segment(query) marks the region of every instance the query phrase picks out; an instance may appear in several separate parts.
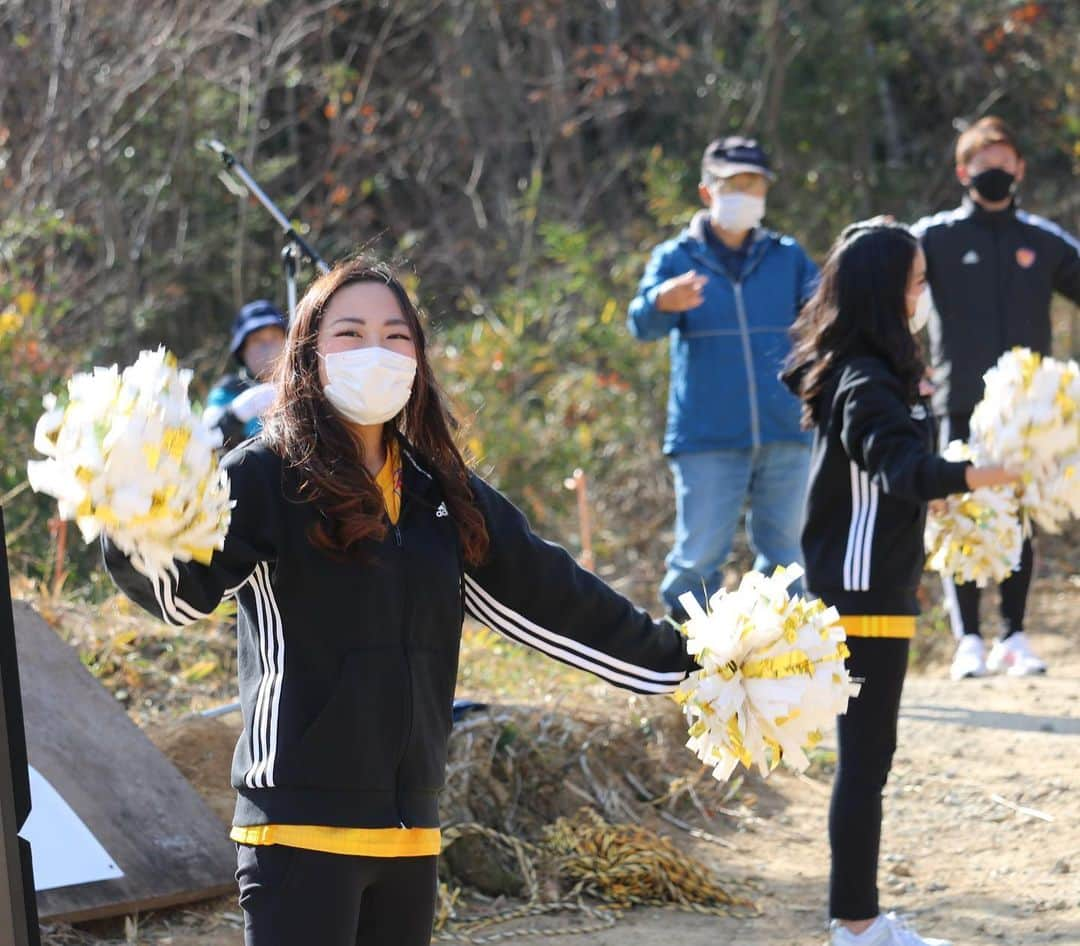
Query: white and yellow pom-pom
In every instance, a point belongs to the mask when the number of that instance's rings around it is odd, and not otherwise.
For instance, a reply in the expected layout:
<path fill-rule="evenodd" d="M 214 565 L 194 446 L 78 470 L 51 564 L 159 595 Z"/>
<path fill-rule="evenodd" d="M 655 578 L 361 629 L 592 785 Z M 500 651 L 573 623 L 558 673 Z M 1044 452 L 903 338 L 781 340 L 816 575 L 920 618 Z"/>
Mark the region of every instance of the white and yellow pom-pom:
<path fill-rule="evenodd" d="M 1072 453 L 1059 456 L 1051 473 L 1041 477 L 1025 475 L 1020 495 L 1021 510 L 1047 532 L 1058 533 L 1070 518 L 1080 518 L 1080 448 Z"/>
<path fill-rule="evenodd" d="M 690 618 L 683 628 L 688 637 L 688 650 L 702 668 L 682 683 L 674 695 L 690 725 L 688 747 L 724 781 L 741 762 L 747 769 L 755 765 L 766 775 L 782 761 L 801 772 L 810 764 L 804 750 L 814 746 L 860 688 L 851 680 L 844 662 L 848 652 L 837 612 L 821 602 L 788 595 L 787 586 L 803 574 L 796 564 L 767 577 L 758 572 L 748 572 L 735 592 L 720 591 L 711 598 L 707 612 L 690 593 L 679 598 Z"/>
<path fill-rule="evenodd" d="M 187 394 L 192 373 L 178 369 L 176 359 L 164 349 L 142 352 L 136 362 L 121 372 L 114 366 L 76 375 L 68 382 L 66 403 L 49 394 L 44 400 L 45 411 L 35 430 L 35 448 L 49 459 L 28 462 L 28 476 L 33 489 L 56 497 L 61 518 L 74 520 L 88 543 L 104 532 L 147 575 L 159 575 L 175 568 L 174 560 L 209 562 L 214 551 L 222 548 L 232 512 L 227 475 L 218 467 L 214 451 L 221 443 L 220 433 L 204 424 L 192 411 Z"/>
<path fill-rule="evenodd" d="M 1042 356 L 1027 349 L 1016 348 L 1004 354 L 985 375 L 985 395 L 972 413 L 970 445 L 976 462 L 1001 464 L 1024 474 L 1020 497 L 1021 512 L 1049 532 L 1058 532 L 1066 519 L 1080 516 L 1080 366 L 1072 360 L 1066 362 Z"/>
<path fill-rule="evenodd" d="M 1015 488 L 985 488 L 951 496 L 941 501 L 937 510 L 932 506 L 927 521 L 925 537 L 928 568 L 961 583 L 973 582 L 979 587 L 1001 582 L 1018 568 L 1022 550 L 1023 534 Z M 953 440 L 944 452 L 944 458 L 954 461 L 971 460 L 971 452 L 967 444 Z"/>

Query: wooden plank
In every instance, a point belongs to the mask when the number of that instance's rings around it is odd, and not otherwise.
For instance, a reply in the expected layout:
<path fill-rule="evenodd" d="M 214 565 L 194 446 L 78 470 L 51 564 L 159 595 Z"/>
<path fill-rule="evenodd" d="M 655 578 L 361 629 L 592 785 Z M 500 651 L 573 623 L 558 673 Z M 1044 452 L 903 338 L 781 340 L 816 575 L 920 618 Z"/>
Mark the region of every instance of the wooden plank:
<path fill-rule="evenodd" d="M 234 890 L 235 852 L 225 827 L 191 786 L 128 717 L 121 706 L 83 667 L 75 650 L 65 643 L 26 602 L 15 602 L 14 613 L 29 760 L 83 820 L 125 874 L 123 878 L 42 891 L 36 896 L 41 921 L 76 921 L 148 910 L 219 895 Z"/>
<path fill-rule="evenodd" d="M 30 865 L 30 847 L 18 834 L 30 812 L 30 798 L 19 673 L 7 561 L 3 511 L 0 506 L 0 942 L 8 946 L 36 946 L 40 941 Z"/>
<path fill-rule="evenodd" d="M 2 835 L 0 846 L 0 942 L 12 946 L 25 946 L 40 942 L 29 874 L 24 865 L 30 854 L 29 846 L 17 835 L 22 825 L 17 811 L 15 786 L 19 780 L 18 773 L 12 766 L 13 753 L 9 752 L 13 727 L 5 706 L 8 688 L 3 678 L 6 674 L 0 674 L 0 831 Z M 9 628 L 0 627 L 0 633 L 11 633 Z M 5 623 L 0 614 L 0 625 Z"/>

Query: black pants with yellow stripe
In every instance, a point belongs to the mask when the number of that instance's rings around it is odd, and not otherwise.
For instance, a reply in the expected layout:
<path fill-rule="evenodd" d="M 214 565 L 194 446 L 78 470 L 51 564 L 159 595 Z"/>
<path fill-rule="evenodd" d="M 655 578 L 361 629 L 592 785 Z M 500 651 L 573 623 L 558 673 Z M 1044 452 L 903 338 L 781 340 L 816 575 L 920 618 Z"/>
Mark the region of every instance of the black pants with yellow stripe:
<path fill-rule="evenodd" d="M 830 917 L 857 920 L 875 918 L 879 912 L 877 877 L 882 817 L 882 796 L 897 743 L 897 723 L 910 642 L 906 637 L 848 637 L 847 644 L 851 655 L 846 663 L 853 678 L 863 681 L 859 696 L 850 701 L 846 715 L 838 717 L 838 757 L 829 816 L 829 832 L 832 857 L 830 883 Z"/>
<path fill-rule="evenodd" d="M 334 854 L 278 845 L 237 845 L 240 903 L 245 915 L 245 946 L 426 946 L 430 943 L 437 893 L 436 856 L 376 857 Z"/>

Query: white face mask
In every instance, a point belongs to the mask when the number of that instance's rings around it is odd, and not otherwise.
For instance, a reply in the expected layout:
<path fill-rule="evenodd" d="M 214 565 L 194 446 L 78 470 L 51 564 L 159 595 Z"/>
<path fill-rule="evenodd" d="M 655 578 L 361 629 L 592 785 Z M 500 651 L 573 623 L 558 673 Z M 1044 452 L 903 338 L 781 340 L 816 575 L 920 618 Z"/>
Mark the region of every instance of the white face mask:
<path fill-rule="evenodd" d="M 404 407 L 410 397 L 416 369 L 416 359 L 379 347 L 367 347 L 332 353 L 324 357 L 327 380 L 324 393 L 331 405 L 348 420 L 364 426 L 383 423 L 396 416 Z"/>
<path fill-rule="evenodd" d="M 739 232 L 753 229 L 759 225 L 765 213 L 765 198 L 743 193 L 727 193 L 723 194 L 714 194 L 709 208 L 710 218 L 715 225 L 725 230 Z"/>
<path fill-rule="evenodd" d="M 913 335 L 917 335 L 927 324 L 934 309 L 933 299 L 929 286 L 925 286 L 920 293 L 916 305 L 914 314 L 908 320 L 909 329 Z"/>

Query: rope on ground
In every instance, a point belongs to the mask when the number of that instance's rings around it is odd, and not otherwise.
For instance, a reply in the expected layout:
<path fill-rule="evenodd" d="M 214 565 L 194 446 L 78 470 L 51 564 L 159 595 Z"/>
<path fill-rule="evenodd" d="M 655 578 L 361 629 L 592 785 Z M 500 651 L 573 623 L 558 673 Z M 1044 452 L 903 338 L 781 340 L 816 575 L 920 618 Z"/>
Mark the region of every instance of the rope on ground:
<path fill-rule="evenodd" d="M 528 899 L 525 904 L 480 916 L 457 918 L 455 908 L 459 891 L 441 887 L 435 939 L 472 944 L 494 943 L 518 937 L 568 935 L 600 931 L 614 925 L 621 911 L 634 906 L 667 906 L 710 915 L 758 915 L 759 911 L 750 899 L 734 896 L 718 884 L 707 867 L 677 849 L 669 839 L 638 825 L 610 824 L 592 809 L 583 808 L 573 817 L 561 818 L 544 830 L 542 842 L 534 844 L 477 823 L 458 824 L 443 830 L 443 849 L 462 837 L 479 835 L 513 854 L 520 867 Z M 562 912 L 584 914 L 583 922 L 569 926 L 543 927 L 532 924 L 488 932 L 494 926 Z M 563 893 L 556 899 L 543 899 L 538 874 L 554 874 Z M 584 896 L 601 902 L 598 907 L 583 902 Z"/>
<path fill-rule="evenodd" d="M 481 945 L 526 936 L 572 935 L 597 932 L 613 927 L 617 917 L 613 910 L 588 906 L 578 899 L 542 900 L 536 867 L 546 857 L 542 847 L 472 821 L 443 829 L 442 837 L 443 849 L 462 837 L 480 836 L 507 850 L 515 856 L 521 871 L 528 897 L 525 904 L 481 915 L 459 919 L 454 914 L 460 890 L 440 885 L 434 940 Z M 585 921 L 568 926 L 545 928 L 531 925 L 490 932 L 483 932 L 495 926 L 546 915 L 580 913 L 586 917 Z"/>

